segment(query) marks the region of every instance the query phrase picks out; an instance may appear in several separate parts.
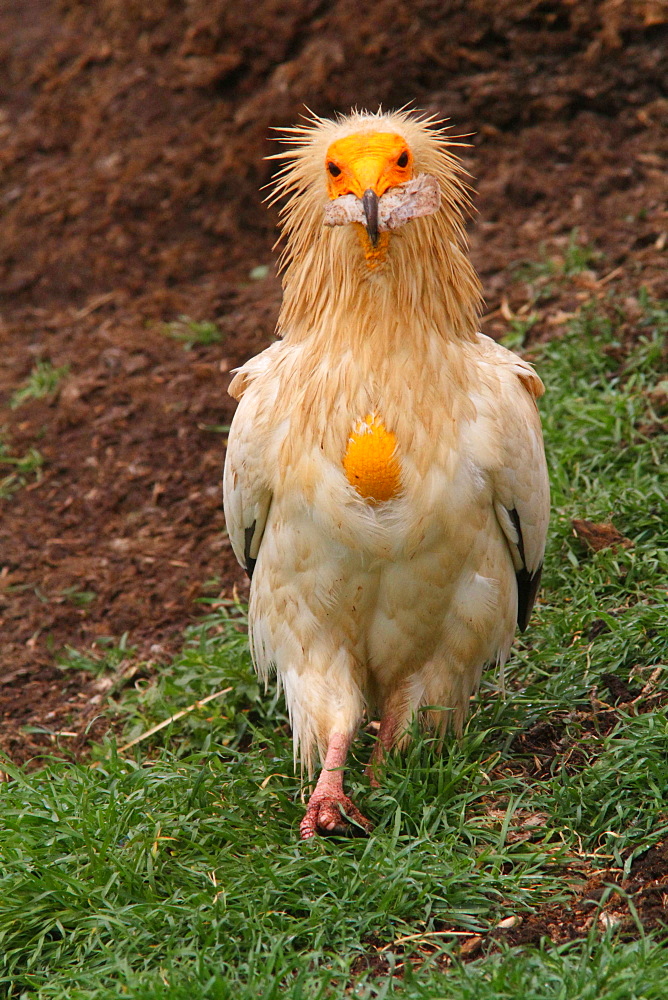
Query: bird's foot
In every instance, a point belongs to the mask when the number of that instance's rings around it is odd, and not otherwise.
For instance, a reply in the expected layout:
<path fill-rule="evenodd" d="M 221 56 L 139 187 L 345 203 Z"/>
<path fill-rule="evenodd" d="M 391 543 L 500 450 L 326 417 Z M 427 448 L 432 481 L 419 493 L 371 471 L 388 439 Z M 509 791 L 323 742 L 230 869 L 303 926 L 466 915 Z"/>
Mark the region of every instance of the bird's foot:
<path fill-rule="evenodd" d="M 333 834 L 359 834 L 360 830 L 368 834 L 372 829 L 372 824 L 363 815 L 348 796 L 342 792 L 320 794 L 316 791 L 309 801 L 305 815 L 300 824 L 300 835 L 302 839 L 309 839 L 318 834 L 324 835 Z"/>

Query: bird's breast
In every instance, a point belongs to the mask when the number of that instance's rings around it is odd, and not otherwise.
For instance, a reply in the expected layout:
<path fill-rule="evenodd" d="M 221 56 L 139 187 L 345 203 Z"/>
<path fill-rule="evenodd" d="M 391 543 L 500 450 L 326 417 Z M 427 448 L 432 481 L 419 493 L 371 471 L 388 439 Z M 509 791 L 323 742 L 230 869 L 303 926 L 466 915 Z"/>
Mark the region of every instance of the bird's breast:
<path fill-rule="evenodd" d="M 343 458 L 343 466 L 347 480 L 363 499 L 374 505 L 388 501 L 396 497 L 401 492 L 401 470 L 397 452 L 397 443 L 394 433 L 388 430 L 379 416 L 375 413 L 371 413 L 352 427 Z"/>

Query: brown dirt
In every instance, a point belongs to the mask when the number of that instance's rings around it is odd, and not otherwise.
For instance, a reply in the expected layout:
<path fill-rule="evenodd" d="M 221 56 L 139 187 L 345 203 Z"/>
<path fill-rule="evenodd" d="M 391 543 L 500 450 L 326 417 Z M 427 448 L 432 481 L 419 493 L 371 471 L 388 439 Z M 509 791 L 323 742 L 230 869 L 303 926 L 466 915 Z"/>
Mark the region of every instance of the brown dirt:
<path fill-rule="evenodd" d="M 360 976 L 372 972 L 380 976 L 403 978 L 406 964 L 417 970 L 426 962 L 444 969 L 451 965 L 454 955 L 466 962 L 498 950 L 500 946 L 538 946 L 544 939 L 558 945 L 589 937 L 593 929 L 603 933 L 612 929 L 624 940 L 638 937 L 640 924 L 644 930 L 664 937 L 668 931 L 668 844 L 660 841 L 634 860 L 626 878 L 616 869 L 597 868 L 584 879 L 581 871 L 564 872 L 564 886 L 568 885 L 573 893 L 569 903 L 546 904 L 533 913 L 506 917 L 487 934 L 464 933 L 436 923 L 434 931 L 425 932 L 424 937 L 398 938 L 395 942 L 385 941 L 375 936 L 368 937 L 366 951 L 357 957 L 352 967 L 353 983 Z"/>
<path fill-rule="evenodd" d="M 645 932 L 657 932 L 665 936 L 668 926 L 668 844 L 660 841 L 633 861 L 628 877 L 623 877 L 618 869 L 597 869 L 577 887 L 567 904 L 546 904 L 530 915 L 507 917 L 487 935 L 473 935 L 463 939 L 459 951 L 464 960 L 478 958 L 484 952 L 495 950 L 502 943 L 510 946 L 537 945 L 545 938 L 557 945 L 589 936 L 593 926 L 600 931 L 614 929 L 624 939 L 636 937 L 641 923 Z"/>
<path fill-rule="evenodd" d="M 140 656 L 156 664 L 176 645 L 184 626 L 198 614 L 201 593 L 245 593 L 246 583 L 224 535 L 219 490 L 224 440 L 218 428 L 230 421 L 229 370 L 270 341 L 280 298 L 272 251 L 276 216 L 262 205 L 259 189 L 270 178 L 271 126 L 293 124 L 306 105 L 321 115 L 358 106 L 414 104 L 452 119 L 455 132 L 472 134 L 463 158 L 478 187 L 477 214 L 470 227 L 472 253 L 487 295 L 486 333 L 501 335 L 528 292 L 510 265 L 564 252 L 572 231 L 601 254 L 565 295 L 556 295 L 532 336 L 552 336 L 576 301 L 614 286 L 633 294 L 641 281 L 656 295 L 667 294 L 662 252 L 666 244 L 665 173 L 668 61 L 668 12 L 660 0 L 453 0 L 449 4 L 380 0 L 364 15 L 354 1 L 260 0 L 252 9 L 220 0 L 196 0 L 186 5 L 164 0 L 103 0 L 93 5 L 73 0 L 18 0 L 0 11 L 0 402 L 11 454 L 37 447 L 45 460 L 41 474 L 0 504 L 0 746 L 19 761 L 69 740 L 79 750 L 101 698 L 90 676 L 57 668 L 55 655 L 67 645 L 86 650 L 102 637 L 127 635 Z M 55 396 L 11 409 L 8 401 L 39 359 L 71 367 Z M 217 322 L 224 342 L 186 351 L 164 329 L 181 315 Z M 250 280 L 256 265 L 269 265 L 265 278 Z"/>
<path fill-rule="evenodd" d="M 633 860 L 628 876 L 624 877 L 618 868 L 590 868 L 585 876 L 580 865 L 571 871 L 564 871 L 564 885 L 573 893 L 568 903 L 547 903 L 533 913 L 509 915 L 487 934 L 465 933 L 437 923 L 434 930 L 391 942 L 372 935 L 368 938 L 366 951 L 356 958 L 351 969 L 355 978 L 370 972 L 402 978 L 407 964 L 418 970 L 425 961 L 444 969 L 451 965 L 454 955 L 466 963 L 507 946 L 539 945 L 544 939 L 560 945 L 588 937 L 593 930 L 603 932 L 613 929 L 624 941 L 637 937 L 640 924 L 646 932 L 665 937 L 668 932 L 668 843 L 661 841 Z M 526 816 L 528 829 L 538 827 L 541 816 Z"/>
<path fill-rule="evenodd" d="M 639 921 L 646 931 L 662 931 L 664 936 L 668 927 L 668 844 L 659 843 L 634 860 L 628 878 L 623 878 L 618 869 L 600 870 L 593 874 L 575 895 L 568 905 L 547 905 L 508 928 L 501 927 L 492 933 L 492 940 L 505 942 L 510 945 L 538 944 L 542 938 L 547 937 L 554 943 L 561 944 L 587 935 L 594 923 L 601 930 L 614 928 L 623 936 L 636 936 Z"/>

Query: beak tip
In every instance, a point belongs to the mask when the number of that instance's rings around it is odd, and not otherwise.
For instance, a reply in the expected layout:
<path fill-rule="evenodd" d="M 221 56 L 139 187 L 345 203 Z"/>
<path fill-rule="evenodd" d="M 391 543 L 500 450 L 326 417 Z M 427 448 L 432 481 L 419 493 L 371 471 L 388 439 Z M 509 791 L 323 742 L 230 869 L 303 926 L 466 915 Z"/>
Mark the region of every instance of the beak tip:
<path fill-rule="evenodd" d="M 362 199 L 362 203 L 366 220 L 366 227 L 369 238 L 374 248 L 377 246 L 379 237 L 378 218 L 379 211 L 378 204 L 378 196 L 373 189 L 369 188 L 364 192 Z"/>

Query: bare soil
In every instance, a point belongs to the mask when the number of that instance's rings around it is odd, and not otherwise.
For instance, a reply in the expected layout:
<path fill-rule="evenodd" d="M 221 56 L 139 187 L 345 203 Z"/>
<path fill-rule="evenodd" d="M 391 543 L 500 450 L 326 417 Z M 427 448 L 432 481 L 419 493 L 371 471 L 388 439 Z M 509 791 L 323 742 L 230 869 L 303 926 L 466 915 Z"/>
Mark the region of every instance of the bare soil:
<path fill-rule="evenodd" d="M 668 9 L 662 0 L 419 0 L 380 0 L 365 11 L 353 0 L 260 0 L 251 6 L 219 0 L 98 0 L 18 0 L 0 9 L 0 421 L 13 456 L 38 448 L 45 462 L 40 473 L 0 505 L 0 747 L 19 762 L 45 752 L 79 753 L 108 723 L 92 724 L 102 699 L 90 674 L 59 669 L 56 658 L 66 646 L 93 650 L 102 637 L 126 638 L 152 668 L 178 645 L 183 628 L 199 616 L 201 595 L 245 593 L 247 585 L 223 532 L 219 483 L 232 404 L 226 393 L 231 369 L 271 341 L 281 293 L 274 252 L 276 213 L 262 204 L 261 188 L 271 176 L 265 157 L 276 149 L 271 127 L 292 125 L 307 107 L 320 115 L 360 107 L 413 105 L 452 120 L 453 134 L 469 136 L 461 155 L 478 191 L 470 232 L 472 256 L 483 280 L 487 304 L 484 331 L 502 336 L 512 315 L 527 303 L 527 288 L 512 265 L 565 254 L 570 239 L 599 253 L 566 296 L 555 293 L 530 336 L 553 337 L 576 302 L 613 286 L 632 297 L 640 285 L 665 298 Z M 661 844 L 636 864 L 624 886 L 651 927 L 657 906 L 665 915 L 667 852 Z M 55 395 L 11 409 L 9 400 L 39 359 L 70 368 Z M 224 340 L 185 351 L 166 326 L 183 316 L 217 323 Z M 504 933 L 513 944 L 553 931 L 548 910 Z M 578 935 L 588 926 L 590 901 L 602 883 L 592 879 L 564 933 Z M 255 281 L 250 272 L 262 264 L 267 272 Z"/>
<path fill-rule="evenodd" d="M 353 975 L 357 977 L 372 970 L 378 975 L 392 975 L 402 979 L 407 963 L 417 970 L 426 960 L 444 970 L 451 964 L 453 951 L 464 962 L 477 959 L 504 946 L 540 945 L 544 940 L 560 946 L 589 936 L 593 928 L 602 932 L 612 929 L 624 940 L 636 938 L 641 924 L 644 931 L 665 935 L 668 924 L 668 845 L 662 842 L 654 846 L 634 861 L 628 877 L 623 878 L 618 869 L 599 868 L 582 882 L 582 871 L 572 873 L 580 883 L 569 904 L 547 904 L 530 914 L 509 916 L 487 934 L 466 934 L 443 927 L 411 942 L 407 949 L 401 938 L 392 946 L 375 938 L 368 939 L 366 952 L 356 958 L 352 968 Z M 456 945 L 443 954 L 443 944 Z M 392 962 L 386 953 L 393 951 Z"/>

